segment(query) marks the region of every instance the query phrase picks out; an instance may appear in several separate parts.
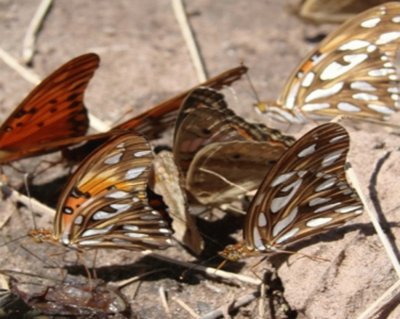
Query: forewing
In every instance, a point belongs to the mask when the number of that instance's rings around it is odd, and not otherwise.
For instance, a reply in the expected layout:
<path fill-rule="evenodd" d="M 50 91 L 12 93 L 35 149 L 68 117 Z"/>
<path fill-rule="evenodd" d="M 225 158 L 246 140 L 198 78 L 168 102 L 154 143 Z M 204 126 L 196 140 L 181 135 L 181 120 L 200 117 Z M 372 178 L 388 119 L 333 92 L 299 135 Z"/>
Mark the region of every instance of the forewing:
<path fill-rule="evenodd" d="M 252 202 L 246 217 L 244 235 L 247 245 L 261 251 L 273 249 L 282 245 L 287 245 L 302 238 L 316 234 L 342 223 L 356 216 L 362 212 L 362 205 L 356 193 L 349 185 L 346 180 L 344 168 L 346 158 L 349 148 L 349 136 L 345 129 L 336 123 L 329 123 L 317 127 L 302 137 L 285 153 L 263 181 Z"/>
<path fill-rule="evenodd" d="M 153 157 L 150 147 L 144 138 L 130 134 L 125 134 L 112 139 L 95 151 L 81 164 L 68 183 L 60 198 L 54 225 L 54 234 L 63 244 L 78 247 L 95 247 L 131 249 L 166 248 L 169 244 L 171 231 L 167 222 L 158 211 L 151 209 L 148 203 L 146 188 L 148 183 L 149 171 Z"/>
<path fill-rule="evenodd" d="M 318 118 L 325 118 L 343 114 L 354 118 L 384 120 L 398 109 L 399 89 L 399 82 L 395 65 L 396 61 L 396 50 L 400 42 L 400 3 L 391 2 L 384 5 L 377 6 L 358 15 L 345 23 L 337 30 L 324 39 L 318 48 L 309 54 L 290 78 L 277 103 L 283 110 L 272 108 L 272 111 L 282 115 L 285 110 L 301 117 L 301 113 Z M 291 121 L 296 121 L 286 111 L 285 115 Z M 277 118 L 283 119 L 283 115 Z"/>
<path fill-rule="evenodd" d="M 0 128 L 0 159 L 3 163 L 8 161 L 7 155 L 23 151 L 26 157 L 40 152 L 39 145 L 47 151 L 58 149 L 57 141 L 61 141 L 86 134 L 89 123 L 87 112 L 83 102 L 84 92 L 88 84 L 99 64 L 99 58 L 96 54 L 91 53 L 80 56 L 68 62 L 52 73 L 37 86 L 22 102 L 8 118 Z"/>

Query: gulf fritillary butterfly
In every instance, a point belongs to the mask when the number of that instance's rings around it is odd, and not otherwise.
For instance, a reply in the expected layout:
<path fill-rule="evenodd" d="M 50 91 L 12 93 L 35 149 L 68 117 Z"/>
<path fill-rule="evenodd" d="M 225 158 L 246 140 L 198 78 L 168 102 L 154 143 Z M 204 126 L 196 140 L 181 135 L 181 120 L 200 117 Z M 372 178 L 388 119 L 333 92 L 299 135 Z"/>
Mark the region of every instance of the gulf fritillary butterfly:
<path fill-rule="evenodd" d="M 177 118 L 174 136 L 173 149 L 175 160 L 186 179 L 186 188 L 201 204 L 214 204 L 228 202 L 235 200 L 241 195 L 258 187 L 262 180 L 263 174 L 259 172 L 267 172 L 283 153 L 294 141 L 292 137 L 283 135 L 277 130 L 271 129 L 262 124 L 249 123 L 229 109 L 222 94 L 208 88 L 199 88 L 192 91 L 183 103 Z"/>
<path fill-rule="evenodd" d="M 59 199 L 53 226 L 53 232 L 41 229 L 32 231 L 28 234 L 37 241 L 60 242 L 66 246 L 78 249 L 83 248 L 115 248 L 136 250 L 145 249 L 165 249 L 171 244 L 171 230 L 165 216 L 150 207 L 146 192 L 153 155 L 150 147 L 144 138 L 129 133 L 114 137 L 88 156 L 81 164 L 68 182 Z"/>
<path fill-rule="evenodd" d="M 56 151 L 62 148 L 76 143 L 82 135 L 85 135 L 89 125 L 89 121 L 86 109 L 83 102 L 84 92 L 88 84 L 99 64 L 99 59 L 96 54 L 90 53 L 76 57 L 59 68 L 42 81 L 17 107 L 0 128 L 0 164 L 23 158 L 45 153 Z"/>
<path fill-rule="evenodd" d="M 349 135 L 343 127 L 334 123 L 329 123 L 319 126 L 309 132 L 290 147 L 265 177 L 255 196 L 252 201 L 247 213 L 244 226 L 244 241 L 235 245 L 228 246 L 220 254 L 228 260 L 236 260 L 261 253 L 277 253 L 282 246 L 290 245 L 300 239 L 314 235 L 335 227 L 361 214 L 363 206 L 357 194 L 349 185 L 346 180 L 344 167 L 349 147 Z"/>
<path fill-rule="evenodd" d="M 397 47 L 400 42 L 400 3 L 392 2 L 369 9 L 348 21 L 322 41 L 318 48 L 311 52 L 293 73 L 283 90 L 275 106 L 269 106 L 264 103 L 258 103 L 256 110 L 271 115 L 274 119 L 285 122 L 299 123 L 306 122 L 308 117 L 319 120 L 341 115 L 360 120 L 372 120 L 381 121 L 385 120 L 399 108 L 399 81 L 395 65 Z"/>

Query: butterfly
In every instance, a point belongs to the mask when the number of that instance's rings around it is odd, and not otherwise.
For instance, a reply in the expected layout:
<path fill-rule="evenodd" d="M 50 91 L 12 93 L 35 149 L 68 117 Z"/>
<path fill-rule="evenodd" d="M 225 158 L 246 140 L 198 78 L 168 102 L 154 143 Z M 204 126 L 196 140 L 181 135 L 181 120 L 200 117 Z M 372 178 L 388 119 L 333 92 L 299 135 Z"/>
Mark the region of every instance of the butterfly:
<path fill-rule="evenodd" d="M 262 124 L 249 123 L 229 109 L 222 94 L 208 88 L 197 88 L 190 93 L 183 103 L 180 110 L 176 121 L 173 144 L 173 151 L 175 160 L 185 179 L 185 187 L 197 201 L 203 204 L 213 204 L 230 202 L 247 192 L 256 189 L 261 182 L 263 175 L 259 172 L 267 172 L 289 146 L 294 142 L 294 138 L 282 134 L 277 130 L 271 129 Z"/>
<path fill-rule="evenodd" d="M 166 150 L 162 150 L 156 154 L 153 163 L 153 176 L 152 180 L 154 192 L 162 196 L 163 201 L 167 207 L 168 214 L 172 220 L 172 227 L 174 230 L 174 237 L 196 255 L 200 255 L 200 254 L 204 247 L 204 242 L 197 228 L 194 217 L 190 213 L 190 209 L 183 183 L 183 178 L 179 170 L 174 161 L 173 152 Z"/>
<path fill-rule="evenodd" d="M 279 252 L 282 246 L 287 246 L 303 238 L 318 234 L 342 224 L 362 213 L 363 206 L 357 194 L 347 182 L 344 167 L 349 147 L 349 135 L 343 127 L 335 123 L 328 123 L 319 126 L 307 133 L 288 149 L 265 177 L 251 203 L 246 215 L 243 230 L 244 241 L 234 245 L 229 245 L 219 254 L 225 258 L 233 261 L 246 257 L 263 253 L 270 253 Z"/>
<path fill-rule="evenodd" d="M 171 244 L 171 231 L 167 218 L 149 205 L 146 189 L 148 184 L 149 173 L 153 159 L 153 155 L 150 146 L 144 138 L 130 133 L 126 133 L 113 138 L 90 154 L 80 165 L 71 177 L 61 194 L 59 199 L 53 224 L 53 231 L 40 229 L 31 231 L 29 235 L 35 240 L 39 242 L 43 241 L 58 242 L 66 246 L 77 249 L 88 248 L 115 248 L 132 250 L 153 249 L 165 249 Z"/>
<path fill-rule="evenodd" d="M 270 106 L 265 103 L 256 104 L 256 110 L 262 113 L 266 113 L 278 121 L 297 123 L 307 122 L 308 118 L 321 120 L 339 115 L 344 115 L 353 119 L 377 121 L 381 123 L 399 109 L 399 80 L 395 66 L 396 50 L 400 42 L 400 3 L 390 2 L 370 9 L 345 22 L 340 28 L 325 38 L 317 48 L 310 53 L 291 75 L 279 98 L 275 104 Z"/>
<path fill-rule="evenodd" d="M 122 123 L 115 126 L 110 132 L 95 135 L 85 139 L 92 140 L 84 144 L 80 147 L 71 150 L 67 149 L 63 149 L 63 157 L 69 161 L 74 162 L 78 162 L 93 150 L 106 141 L 111 136 L 115 135 L 127 130 L 133 131 L 144 136 L 148 139 L 153 139 L 157 138 L 166 130 L 174 125 L 180 107 L 186 96 L 190 93 L 192 88 L 179 94 L 169 99 Z M 208 80 L 200 85 L 212 88 L 219 90 L 239 80 L 247 72 L 248 68 L 242 65 L 226 71 Z"/>
<path fill-rule="evenodd" d="M 80 141 L 80 137 L 86 134 L 89 126 L 89 121 L 86 109 L 83 102 L 84 93 L 88 84 L 99 64 L 99 57 L 95 54 L 89 53 L 77 57 L 66 63 L 52 73 L 37 86 L 33 90 L 17 107 L 5 121 L 0 128 L 0 163 L 4 164 L 14 160 L 55 151 Z"/>
<path fill-rule="evenodd" d="M 317 23 L 340 23 L 369 8 L 387 2 L 386 0 L 302 0 L 297 9 L 299 16 L 307 20 Z"/>

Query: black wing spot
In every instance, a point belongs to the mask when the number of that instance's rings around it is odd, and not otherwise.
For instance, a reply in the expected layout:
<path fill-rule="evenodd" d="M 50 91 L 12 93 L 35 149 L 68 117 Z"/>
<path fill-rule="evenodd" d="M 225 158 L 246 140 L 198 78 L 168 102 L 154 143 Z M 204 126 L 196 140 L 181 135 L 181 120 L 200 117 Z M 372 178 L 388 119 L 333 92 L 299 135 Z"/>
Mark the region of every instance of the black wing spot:
<path fill-rule="evenodd" d="M 42 121 L 43 122 L 40 122 L 36 125 L 40 128 L 44 127 L 45 123 Z"/>
<path fill-rule="evenodd" d="M 50 113 L 54 113 L 59 109 L 55 106 L 53 106 L 49 109 Z"/>
<path fill-rule="evenodd" d="M 71 103 L 68 107 L 69 109 L 73 109 L 74 108 L 79 107 L 81 106 L 81 102 L 79 101 L 75 101 Z"/>
<path fill-rule="evenodd" d="M 26 115 L 27 113 L 25 110 L 21 109 L 13 116 L 16 118 L 20 118 Z"/>
<path fill-rule="evenodd" d="M 49 100 L 49 103 L 54 105 L 55 104 L 59 103 L 58 102 L 57 99 L 53 99 Z"/>
<path fill-rule="evenodd" d="M 81 94 L 75 93 L 70 95 L 69 95 L 67 99 L 69 101 L 77 100 L 75 99 Z"/>
<path fill-rule="evenodd" d="M 207 128 L 203 128 L 202 131 L 203 134 L 209 136 L 211 133 L 211 131 Z"/>

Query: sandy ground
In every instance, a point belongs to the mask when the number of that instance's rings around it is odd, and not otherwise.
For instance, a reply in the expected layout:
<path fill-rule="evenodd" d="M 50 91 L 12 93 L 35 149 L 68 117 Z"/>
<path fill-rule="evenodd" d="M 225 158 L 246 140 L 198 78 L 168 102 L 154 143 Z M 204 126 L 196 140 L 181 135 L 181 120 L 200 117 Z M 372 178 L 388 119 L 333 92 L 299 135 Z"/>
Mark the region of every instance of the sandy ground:
<path fill-rule="evenodd" d="M 96 1 L 60 0 L 55 2 L 38 38 L 32 69 L 42 77 L 67 60 L 85 52 L 97 52 L 101 57 L 101 66 L 92 81 L 86 96 L 86 103 L 90 111 L 101 119 L 113 124 L 129 109 L 134 115 L 163 99 L 190 87 L 198 82 L 186 47 L 169 1 L 142 1 L 138 0 Z M 363 214 L 348 225 L 300 243 L 296 247 L 301 253 L 326 259 L 328 261 L 314 260 L 297 255 L 272 259 L 252 269 L 259 259 L 251 259 L 243 264 L 226 266 L 230 271 L 253 276 L 265 277 L 267 282 L 266 296 L 255 301 L 231 314 L 233 318 L 258 318 L 260 303 L 264 305 L 263 318 L 356 318 L 373 302 L 397 281 L 398 277 L 367 215 Z M 307 25 L 288 13 L 286 6 L 294 1 L 239 1 L 196 0 L 189 3 L 187 7 L 210 76 L 237 65 L 243 60 L 250 69 L 251 77 L 262 99 L 275 99 L 292 70 L 305 54 L 315 45 L 304 39 L 336 27 Z M 216 280 L 191 270 L 184 279 L 179 279 L 185 269 L 131 252 L 116 251 L 99 254 L 96 264 L 98 276 L 107 281 L 119 281 L 157 268 L 161 271 L 121 290 L 133 311 L 140 318 L 167 318 L 158 293 L 160 286 L 167 291 L 172 318 L 191 318 L 177 301 L 182 300 L 200 316 L 222 306 L 228 307 L 236 298 L 258 291 L 258 287 L 235 280 Z M 397 186 L 400 138 L 398 133 L 371 126 L 356 127 L 350 123 L 347 127 L 352 138 L 350 160 L 360 180 L 363 192 L 368 196 L 372 195 L 379 212 L 384 231 L 389 235 L 398 257 L 400 206 Z M 23 0 L 0 0 L 0 47 L 15 57 L 20 58 L 23 37 L 39 1 Z M 0 91 L 1 119 L 5 117 L 28 92 L 33 87 L 6 65 L 0 62 Z M 33 227 L 28 209 L 18 210 L 7 201 L 0 203 L 1 214 L 13 213 L 10 220 L 2 229 L 2 239 L 19 237 Z M 1 246 L 0 268 L 27 270 L 44 273 L 48 271 L 15 245 Z M 201 230 L 211 237 L 219 240 L 219 245 L 208 245 L 204 258 L 212 256 L 233 238 L 224 232 L 228 222 L 230 230 L 241 228 L 239 219 L 227 217 L 216 223 L 199 222 Z M 239 102 L 232 106 L 237 112 L 253 120 L 267 121 L 255 113 L 250 105 L 255 99 L 248 87 L 239 97 Z M 161 253 L 170 257 L 183 260 L 196 260 L 179 246 Z M 38 198 L 52 198 L 52 203 L 57 196 L 47 187 L 35 188 Z M 400 310 L 394 302 L 382 318 L 399 318 Z M 36 223 L 43 227 L 50 227 L 51 216 L 41 216 Z M 21 186 L 21 176 L 9 172 L 11 182 Z M 55 178 L 55 174 L 46 176 L 49 181 Z M 217 265 L 212 262 L 202 261 L 207 265 Z"/>

